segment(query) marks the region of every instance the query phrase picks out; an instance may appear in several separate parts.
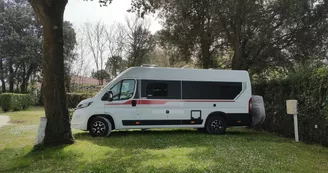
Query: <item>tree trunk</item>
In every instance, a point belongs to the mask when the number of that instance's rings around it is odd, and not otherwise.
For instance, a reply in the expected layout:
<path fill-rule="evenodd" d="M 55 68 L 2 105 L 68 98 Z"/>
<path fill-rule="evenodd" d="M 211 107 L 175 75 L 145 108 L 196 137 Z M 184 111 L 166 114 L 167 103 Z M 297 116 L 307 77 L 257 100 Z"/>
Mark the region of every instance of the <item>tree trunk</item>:
<path fill-rule="evenodd" d="M 9 70 L 9 92 L 13 93 L 14 91 L 14 71 L 12 67 L 12 63 L 9 63 L 9 68 L 8 66 Z"/>
<path fill-rule="evenodd" d="M 38 65 L 34 64 L 31 64 L 29 67 L 29 68 L 26 73 L 24 69 L 24 74 L 22 79 L 21 90 L 22 93 L 27 93 L 28 83 L 30 82 L 28 82 L 31 76 L 33 71 L 36 67 Z"/>
<path fill-rule="evenodd" d="M 34 0 L 29 0 L 33 8 L 43 25 L 43 35 L 44 39 L 43 46 L 43 57 L 42 61 L 43 73 L 43 89 L 45 113 L 47 118 L 47 122 L 43 144 L 45 145 L 49 145 L 72 144 L 74 141 L 71 130 L 67 105 L 66 100 L 66 96 L 64 82 L 64 72 L 63 37 L 63 15 L 67 0 L 50 0 L 46 1 Z"/>
<path fill-rule="evenodd" d="M 247 39 L 244 39 L 240 41 L 241 43 L 238 42 L 236 45 L 234 52 L 235 52 L 232 61 L 232 69 L 235 70 L 248 70 L 249 68 L 249 62 L 247 60 L 246 49 L 246 45 L 248 41 Z"/>
<path fill-rule="evenodd" d="M 68 73 L 66 77 L 65 75 L 65 82 L 66 92 L 70 92 L 71 80 L 71 78 Z"/>
<path fill-rule="evenodd" d="M 0 68 L 0 77 L 2 88 L 2 93 L 5 93 L 6 91 L 6 84 L 4 80 L 4 75 L 3 64 L 3 60 L 1 57 Z"/>
<path fill-rule="evenodd" d="M 209 51 L 210 47 L 209 45 L 206 41 L 205 43 L 202 43 L 201 48 L 202 56 L 201 54 L 202 58 L 202 67 L 203 69 L 207 69 L 211 67 L 211 63 L 210 50 Z"/>
<path fill-rule="evenodd" d="M 27 86 L 26 88 L 26 81 L 27 83 L 26 78 L 26 66 L 24 62 L 22 65 L 22 72 L 21 79 L 22 77 L 21 82 L 20 89 L 22 90 L 19 92 L 23 93 L 26 92 L 27 88 L 26 90 Z M 17 85 L 17 89 L 18 91 L 18 87 Z"/>
<path fill-rule="evenodd" d="M 21 91 L 22 93 L 26 93 L 27 91 L 27 80 L 24 76 L 22 79 L 21 87 Z"/>
<path fill-rule="evenodd" d="M 241 68 L 242 63 L 241 62 L 241 49 L 238 42 L 237 44 L 236 42 L 234 49 L 234 54 L 232 60 L 232 70 L 240 70 Z"/>
<path fill-rule="evenodd" d="M 232 42 L 234 54 L 232 60 L 232 70 L 240 70 L 242 67 L 242 63 L 241 38 L 242 33 L 243 18 L 242 11 L 243 11 L 242 7 L 244 3 L 242 2 L 244 1 L 237 1 L 236 9 L 234 19 L 235 26 L 233 27 L 234 35 L 233 44 Z"/>

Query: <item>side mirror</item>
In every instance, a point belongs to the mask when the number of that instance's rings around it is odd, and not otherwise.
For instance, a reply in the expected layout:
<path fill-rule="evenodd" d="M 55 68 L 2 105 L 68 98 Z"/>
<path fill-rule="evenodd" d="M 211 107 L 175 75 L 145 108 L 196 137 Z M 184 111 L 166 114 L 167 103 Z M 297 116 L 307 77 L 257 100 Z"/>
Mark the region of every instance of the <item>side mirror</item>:
<path fill-rule="evenodd" d="M 111 91 L 107 91 L 103 96 L 101 100 L 104 101 L 112 101 L 113 99 L 113 92 Z"/>
<path fill-rule="evenodd" d="M 108 101 L 113 101 L 113 92 L 111 91 L 106 92 L 108 93 Z"/>

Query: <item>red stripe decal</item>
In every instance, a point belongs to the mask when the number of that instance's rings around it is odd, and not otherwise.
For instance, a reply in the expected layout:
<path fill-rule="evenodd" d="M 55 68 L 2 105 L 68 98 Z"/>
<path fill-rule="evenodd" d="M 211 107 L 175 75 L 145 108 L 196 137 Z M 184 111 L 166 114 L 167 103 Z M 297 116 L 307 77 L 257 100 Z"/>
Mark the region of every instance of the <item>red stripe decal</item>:
<path fill-rule="evenodd" d="M 160 100 L 139 100 L 142 102 L 139 104 L 143 104 L 141 105 L 146 104 L 144 105 L 153 104 L 165 104 L 170 101 Z"/>
<path fill-rule="evenodd" d="M 182 102 L 236 102 L 233 100 L 182 100 Z"/>
<path fill-rule="evenodd" d="M 168 102 L 236 102 L 233 100 L 136 100 L 137 102 L 137 104 L 146 105 L 159 105 L 166 104 Z M 128 100 L 128 101 L 121 103 L 107 103 L 104 105 L 125 105 L 132 104 L 132 100 Z"/>

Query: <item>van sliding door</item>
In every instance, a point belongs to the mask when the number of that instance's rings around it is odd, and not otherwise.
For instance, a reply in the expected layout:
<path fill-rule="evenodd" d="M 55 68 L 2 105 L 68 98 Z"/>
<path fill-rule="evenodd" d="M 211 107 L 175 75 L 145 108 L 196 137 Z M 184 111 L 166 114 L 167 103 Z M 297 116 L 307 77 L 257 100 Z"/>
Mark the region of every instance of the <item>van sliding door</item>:
<path fill-rule="evenodd" d="M 142 120 L 140 123 L 143 125 L 152 126 L 157 125 L 155 126 L 166 125 L 174 125 L 179 124 L 179 121 L 175 122 L 176 118 L 183 114 L 181 98 L 181 81 L 153 80 L 141 80 L 141 97 L 140 104 L 138 108 L 139 112 L 141 115 Z"/>

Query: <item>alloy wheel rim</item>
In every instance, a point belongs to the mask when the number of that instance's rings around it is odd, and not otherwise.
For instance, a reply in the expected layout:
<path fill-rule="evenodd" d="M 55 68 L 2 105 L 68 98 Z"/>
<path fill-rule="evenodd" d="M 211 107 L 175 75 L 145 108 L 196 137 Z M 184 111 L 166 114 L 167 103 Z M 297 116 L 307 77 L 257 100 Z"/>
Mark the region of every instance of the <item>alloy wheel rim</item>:
<path fill-rule="evenodd" d="M 223 129 L 223 122 L 219 120 L 216 120 L 212 121 L 211 125 L 211 129 L 217 132 L 218 131 L 219 131 Z"/>
<path fill-rule="evenodd" d="M 103 135 L 105 133 L 106 129 L 106 128 L 105 124 L 101 121 L 97 121 L 93 123 L 92 128 L 92 132 L 97 135 Z"/>

